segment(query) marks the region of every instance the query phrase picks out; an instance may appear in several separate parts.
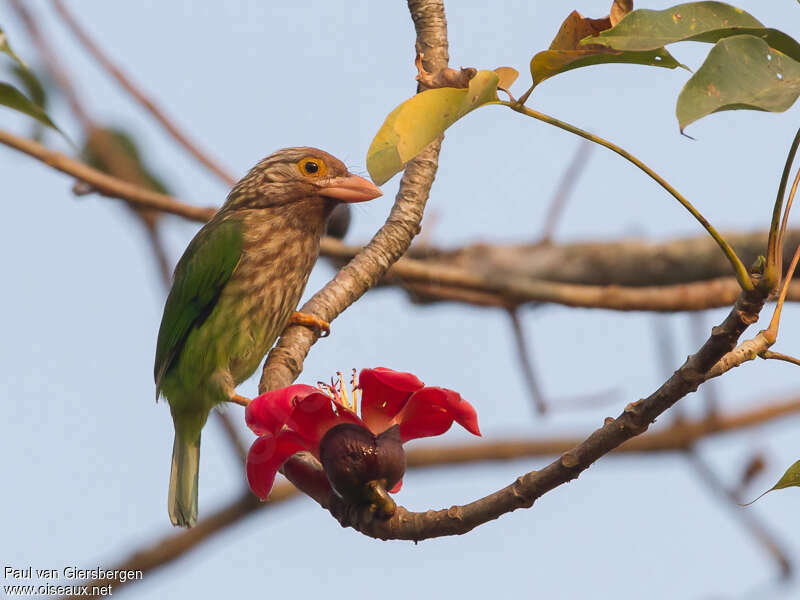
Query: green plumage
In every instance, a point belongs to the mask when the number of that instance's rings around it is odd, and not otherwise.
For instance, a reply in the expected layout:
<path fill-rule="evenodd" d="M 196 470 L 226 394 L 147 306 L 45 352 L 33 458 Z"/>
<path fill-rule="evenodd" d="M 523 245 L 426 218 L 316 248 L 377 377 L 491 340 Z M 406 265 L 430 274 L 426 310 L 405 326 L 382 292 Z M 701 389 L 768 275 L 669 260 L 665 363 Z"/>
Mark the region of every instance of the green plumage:
<path fill-rule="evenodd" d="M 214 226 L 209 224 L 200 231 L 189 245 L 175 269 L 173 286 L 167 299 L 158 338 L 155 363 L 156 396 L 160 394 L 161 381 L 186 339 L 191 329 L 199 325 L 208 315 L 240 259 L 243 243 L 241 222 L 231 219 Z"/>
<path fill-rule="evenodd" d="M 316 259 L 326 220 L 337 203 L 365 201 L 380 195 L 380 191 L 368 181 L 349 173 L 340 160 L 318 149 L 305 147 L 280 150 L 260 162 L 234 187 L 220 211 L 195 235 L 175 269 L 173 285 L 165 306 L 157 343 L 154 371 L 157 395 L 167 397 L 175 429 L 168 507 L 173 525 L 191 526 L 197 519 L 198 476 L 201 432 L 212 408 L 236 397 L 235 387 L 252 375 L 275 340 L 285 328 L 301 296 Z"/>
<path fill-rule="evenodd" d="M 175 269 L 174 282 L 166 303 L 158 338 L 155 365 L 156 396 L 161 392 L 162 385 L 167 386 L 175 430 L 168 502 L 170 517 L 173 524 L 186 526 L 194 523 L 197 518 L 197 499 L 199 464 L 200 433 L 214 402 L 204 402 L 205 406 L 196 406 L 197 396 L 191 382 L 165 380 L 168 371 L 174 365 L 192 330 L 199 327 L 210 316 L 223 288 L 230 278 L 240 259 L 243 243 L 241 222 L 232 219 L 206 225 L 191 242 Z"/>

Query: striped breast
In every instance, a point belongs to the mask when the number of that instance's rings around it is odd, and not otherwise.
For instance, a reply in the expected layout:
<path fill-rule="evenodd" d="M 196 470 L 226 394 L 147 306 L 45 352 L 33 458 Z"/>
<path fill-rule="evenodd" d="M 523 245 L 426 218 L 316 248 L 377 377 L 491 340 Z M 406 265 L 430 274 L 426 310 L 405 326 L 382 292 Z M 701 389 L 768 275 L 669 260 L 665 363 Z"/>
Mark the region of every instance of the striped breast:
<path fill-rule="evenodd" d="M 275 215 L 256 210 L 244 213 L 243 224 L 244 243 L 240 262 L 221 294 L 217 307 L 211 317 L 216 323 L 207 323 L 217 340 L 219 366 L 226 363 L 235 383 L 240 383 L 252 374 L 284 328 L 301 297 L 319 251 L 319 244 L 324 226 L 324 215 L 308 214 L 307 210 L 297 216 L 291 212 Z"/>

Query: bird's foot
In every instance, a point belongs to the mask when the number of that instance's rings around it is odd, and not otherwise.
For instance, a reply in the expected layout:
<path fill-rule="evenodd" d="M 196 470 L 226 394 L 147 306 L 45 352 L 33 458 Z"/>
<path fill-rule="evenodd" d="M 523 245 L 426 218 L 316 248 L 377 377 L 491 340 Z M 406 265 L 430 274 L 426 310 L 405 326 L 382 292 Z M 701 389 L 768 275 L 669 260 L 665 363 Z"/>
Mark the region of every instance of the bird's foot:
<path fill-rule="evenodd" d="M 327 337 L 330 333 L 330 324 L 327 322 L 311 314 L 298 312 L 294 312 L 290 318 L 289 325 L 299 325 L 308 327 L 312 329 L 321 337 Z"/>
<path fill-rule="evenodd" d="M 251 403 L 251 399 L 234 393 L 229 398 L 229 402 L 231 402 L 246 407 Z"/>

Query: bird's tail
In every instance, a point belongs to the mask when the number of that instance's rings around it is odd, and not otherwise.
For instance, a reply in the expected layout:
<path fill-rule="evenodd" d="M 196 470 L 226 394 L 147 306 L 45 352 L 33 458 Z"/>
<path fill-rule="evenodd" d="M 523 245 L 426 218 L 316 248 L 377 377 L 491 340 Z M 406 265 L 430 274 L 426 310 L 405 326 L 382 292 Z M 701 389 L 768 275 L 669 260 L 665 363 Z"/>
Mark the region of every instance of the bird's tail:
<path fill-rule="evenodd" d="M 191 527 L 196 523 L 198 512 L 198 484 L 200 445 L 200 436 L 192 440 L 187 440 L 176 431 L 173 448 L 168 501 L 169 516 L 173 525 L 187 527 Z"/>

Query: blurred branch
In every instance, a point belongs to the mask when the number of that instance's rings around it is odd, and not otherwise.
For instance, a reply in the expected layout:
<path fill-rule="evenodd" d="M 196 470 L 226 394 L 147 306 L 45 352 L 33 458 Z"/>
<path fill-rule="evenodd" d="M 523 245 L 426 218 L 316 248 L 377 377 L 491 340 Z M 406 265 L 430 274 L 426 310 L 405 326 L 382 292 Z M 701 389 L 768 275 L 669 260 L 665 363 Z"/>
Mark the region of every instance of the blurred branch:
<path fill-rule="evenodd" d="M 765 549 L 778 565 L 781 577 L 785 579 L 790 578 L 792 571 L 792 565 L 785 550 L 774 536 L 758 518 L 755 512 L 741 509 L 741 498 L 734 492 L 728 489 L 714 471 L 698 453 L 695 451 L 687 453 L 687 457 L 702 480 L 713 493 L 726 502 L 734 515 L 740 520 L 751 536 L 755 540 Z"/>
<path fill-rule="evenodd" d="M 528 348 L 528 344 L 522 329 L 522 325 L 519 317 L 517 308 L 510 308 L 508 312 L 511 323 L 513 335 L 520 366 L 526 381 L 532 401 L 537 412 L 541 415 L 547 411 L 547 405 L 539 385 Z"/>
<path fill-rule="evenodd" d="M 174 533 L 132 553 L 128 558 L 109 569 L 153 571 L 175 560 L 208 539 L 212 535 L 235 523 L 259 509 L 266 508 L 297 496 L 297 490 L 288 483 L 278 483 L 274 487 L 268 502 L 259 502 L 255 496 L 248 492 L 198 523 L 194 528 Z M 611 456 L 618 454 L 668 452 L 681 451 L 699 440 L 715 434 L 722 434 L 765 424 L 800 412 L 800 398 L 793 398 L 733 414 L 684 422 L 631 439 L 612 451 Z M 408 469 L 433 468 L 445 465 L 470 464 L 487 461 L 502 461 L 562 454 L 580 443 L 580 438 L 527 439 L 494 441 L 485 441 L 455 446 L 431 445 L 408 449 L 406 455 Z M 115 591 L 122 585 L 119 581 L 97 581 L 89 582 L 90 586 L 112 584 Z M 129 579 L 125 584 L 137 581 Z"/>
<path fill-rule="evenodd" d="M 554 231 L 576 184 L 588 163 L 588 159 L 594 146 L 590 142 L 583 140 L 579 145 L 569 165 L 563 174 L 551 203 L 546 217 L 542 235 L 539 243 L 550 244 Z"/>
<path fill-rule="evenodd" d="M 778 542 L 761 522 L 757 514 L 740 510 L 739 500 L 735 493 L 727 489 L 725 485 L 711 466 L 703 457 L 696 441 L 686 444 L 683 453 L 689 465 L 700 481 L 705 486 L 720 500 L 731 508 L 735 517 L 741 520 L 747 532 L 757 544 L 766 549 L 770 556 L 775 559 L 783 576 L 789 576 L 790 564 L 786 555 L 781 549 Z M 671 374 L 676 352 L 674 333 L 663 318 L 656 322 L 657 327 L 654 339 L 657 346 L 660 366 L 665 376 Z M 705 420 L 713 423 L 716 406 L 716 401 L 712 396 L 714 392 L 712 380 L 707 382 L 702 387 L 699 394 L 706 404 Z M 701 318 L 691 319 L 693 337 L 704 336 L 705 327 Z M 676 425 L 679 427 L 686 417 L 675 409 Z"/>
<path fill-rule="evenodd" d="M 400 207 L 396 204 L 386 226 L 367 247 L 352 247 L 330 237 L 322 239 L 321 254 L 340 260 L 353 258 L 354 262 L 336 276 L 342 284 L 346 281 L 347 293 L 339 282 L 335 287 L 322 289 L 304 310 L 314 311 L 325 305 L 324 312 L 332 318 L 374 284 L 371 279 L 381 277 L 389 264 L 396 260 L 383 279 L 386 284 L 413 287 L 435 298 L 441 289 L 441 299 L 462 301 L 477 305 L 510 307 L 529 302 L 544 302 L 573 306 L 619 310 L 644 310 L 662 312 L 702 310 L 730 305 L 735 299 L 740 288 L 732 277 L 674 285 L 623 287 L 616 285 L 583 285 L 536 279 L 497 267 L 496 271 L 486 273 L 475 264 L 459 262 L 463 267 L 439 264 L 431 259 L 395 258 L 404 250 L 395 235 L 411 236 L 417 194 L 427 193 L 426 178 L 435 171 L 438 146 L 418 158 L 404 174 L 398 198 L 402 200 Z M 100 194 L 204 223 L 217 209 L 197 207 L 108 175 L 32 141 L 0 130 L 0 143 L 25 153 L 60 171 L 87 183 Z M 694 277 L 697 264 L 689 251 L 684 257 L 687 263 L 673 264 L 672 272 L 675 277 L 683 270 L 687 279 Z M 599 255 L 591 243 L 562 247 L 572 253 L 578 245 L 585 265 L 591 265 Z M 614 252 L 620 261 L 627 261 L 630 241 L 605 245 L 605 256 L 609 259 Z M 310 330 L 294 328 L 286 344 L 298 342 L 300 337 L 305 338 L 301 345 L 312 344 Z M 789 285 L 787 300 L 800 301 L 800 283 Z M 800 241 L 800 231 L 789 231 L 786 235 L 787 245 Z M 693 249 L 698 243 L 693 239 L 671 243 Z M 507 249 L 501 246 L 491 247 L 483 244 L 486 254 L 492 249 L 503 254 Z M 639 269 L 640 274 L 654 273 L 648 264 L 648 269 Z M 362 280 L 360 273 L 370 274 L 371 281 Z M 631 252 L 633 256 L 643 260 L 642 253 Z M 542 252 L 548 252 L 557 247 L 543 247 Z M 389 253 L 384 252 L 386 243 L 392 247 Z M 737 236 L 728 236 L 734 243 Z"/>
<path fill-rule="evenodd" d="M 153 191 L 106 174 L 57 152 L 50 150 L 34 141 L 19 137 L 0 129 L 0 143 L 18 150 L 35 158 L 55 169 L 87 183 L 99 193 L 106 196 L 120 199 L 139 206 L 182 216 L 188 219 L 203 222 L 211 218 L 216 212 L 216 208 L 203 208 L 181 203 L 170 196 Z"/>
<path fill-rule="evenodd" d="M 155 118 L 173 138 L 197 160 L 224 182 L 231 187 L 237 180 L 195 145 L 162 110 L 124 75 L 91 38 L 88 34 L 77 22 L 61 0 L 53 0 L 53 5 L 63 21 L 85 48 L 105 70 Z"/>
<path fill-rule="evenodd" d="M 155 543 L 136 551 L 112 568 L 118 570 L 140 570 L 144 572 L 151 572 L 169 564 L 206 540 L 213 535 L 260 509 L 272 507 L 284 501 L 298 496 L 297 490 L 290 484 L 285 483 L 274 486 L 269 503 L 262 503 L 248 490 L 233 502 L 201 520 L 193 527 L 157 540 Z M 114 579 L 98 579 L 87 582 L 89 588 L 110 585 L 115 592 L 124 585 L 138 581 L 130 578 L 124 582 Z M 86 598 L 98 598 L 98 595 L 79 595 L 62 597 L 71 599 Z"/>
<path fill-rule="evenodd" d="M 46 36 L 40 30 L 36 20 L 30 10 L 21 0 L 9 0 L 10 4 L 22 21 L 39 53 L 47 66 L 49 72 L 66 98 L 72 112 L 85 129 L 91 128 L 93 124 L 74 88 L 70 79 L 57 56 L 52 50 Z"/>

